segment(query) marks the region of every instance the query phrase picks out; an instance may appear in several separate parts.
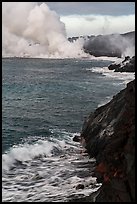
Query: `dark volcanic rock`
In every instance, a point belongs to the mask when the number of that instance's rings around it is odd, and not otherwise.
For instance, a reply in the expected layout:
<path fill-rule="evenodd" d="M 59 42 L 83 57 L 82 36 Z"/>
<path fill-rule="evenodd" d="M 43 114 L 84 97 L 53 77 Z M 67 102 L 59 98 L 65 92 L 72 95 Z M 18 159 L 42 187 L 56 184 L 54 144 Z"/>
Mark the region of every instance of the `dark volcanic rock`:
<path fill-rule="evenodd" d="M 96 158 L 96 166 L 95 173 L 97 177 L 99 182 L 102 182 L 102 185 L 100 189 L 100 192 L 96 199 L 97 202 L 131 202 L 135 201 L 135 80 L 128 83 L 126 88 L 113 97 L 111 101 L 103 106 L 98 108 L 95 112 L 91 114 L 85 122 L 81 134 L 81 139 L 82 143 L 87 150 L 89 155 Z"/>
<path fill-rule="evenodd" d="M 81 137 L 76 135 L 73 137 L 73 141 L 78 142 L 80 142 Z"/>
<path fill-rule="evenodd" d="M 121 65 L 119 64 L 112 64 L 108 66 L 109 71 L 110 70 L 114 70 L 118 68 L 120 68 Z"/>
<path fill-rule="evenodd" d="M 120 64 L 116 64 L 114 63 L 108 66 L 109 71 L 110 70 L 114 70 L 116 72 L 135 72 L 135 56 L 134 56 L 131 58 L 129 56 L 125 57 L 125 58 Z"/>
<path fill-rule="evenodd" d="M 80 189 L 84 189 L 84 184 L 79 184 L 76 186 L 76 190 Z"/>

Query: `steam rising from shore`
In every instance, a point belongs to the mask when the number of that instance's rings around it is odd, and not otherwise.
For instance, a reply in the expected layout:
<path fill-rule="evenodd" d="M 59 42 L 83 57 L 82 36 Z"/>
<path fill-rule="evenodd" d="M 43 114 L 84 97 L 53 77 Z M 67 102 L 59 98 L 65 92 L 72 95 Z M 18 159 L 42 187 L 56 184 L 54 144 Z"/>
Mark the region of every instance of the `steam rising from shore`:
<path fill-rule="evenodd" d="M 84 43 L 82 39 L 78 39 L 78 40 L 72 43 L 67 40 L 67 37 L 64 23 L 60 21 L 60 18 L 55 11 L 51 11 L 45 3 L 40 4 L 39 6 L 37 2 L 2 2 L 2 52 L 3 57 L 13 56 L 22 57 L 33 57 L 64 58 L 68 57 L 72 58 L 81 57 L 86 57 L 87 55 L 82 49 Z"/>

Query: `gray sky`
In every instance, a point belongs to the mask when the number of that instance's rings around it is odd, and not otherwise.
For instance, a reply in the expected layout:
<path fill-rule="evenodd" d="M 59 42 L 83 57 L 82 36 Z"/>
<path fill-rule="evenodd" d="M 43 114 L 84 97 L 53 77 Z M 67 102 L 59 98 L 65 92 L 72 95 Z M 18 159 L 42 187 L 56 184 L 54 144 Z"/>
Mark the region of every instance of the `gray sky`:
<path fill-rule="evenodd" d="M 115 15 L 113 16 L 120 15 L 124 15 L 135 14 L 135 2 L 46 2 L 50 8 L 50 9 L 54 10 L 60 15 L 67 15 L 78 14 L 83 15 L 92 14 L 111 15 Z"/>
<path fill-rule="evenodd" d="M 90 35 L 108 34 L 115 33 L 123 33 L 135 30 L 135 2 L 46 2 L 50 9 L 55 11 L 60 17 L 60 20 L 65 23 L 66 30 L 68 38 L 69 36 Z"/>

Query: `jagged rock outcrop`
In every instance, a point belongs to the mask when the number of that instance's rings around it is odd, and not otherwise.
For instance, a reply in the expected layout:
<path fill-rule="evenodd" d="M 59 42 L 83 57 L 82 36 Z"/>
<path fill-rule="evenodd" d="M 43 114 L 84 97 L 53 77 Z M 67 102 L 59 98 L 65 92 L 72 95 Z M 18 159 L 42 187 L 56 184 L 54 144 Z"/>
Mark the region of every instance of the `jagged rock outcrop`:
<path fill-rule="evenodd" d="M 85 122 L 81 134 L 81 142 L 86 149 L 89 155 L 96 158 L 96 165 L 95 174 L 99 183 L 100 182 L 103 184 L 99 190 L 99 194 L 96 199 L 96 202 L 135 202 L 135 80 L 134 80 L 128 83 L 126 88 L 113 97 L 111 101 L 103 106 L 99 107 L 95 112 L 90 114 L 90 115 Z"/>
<path fill-rule="evenodd" d="M 114 72 L 135 72 L 135 57 L 134 55 L 131 59 L 129 56 L 126 56 L 124 60 L 120 63 L 119 64 L 113 63 L 110 65 L 108 67 L 109 70 L 114 70 Z"/>

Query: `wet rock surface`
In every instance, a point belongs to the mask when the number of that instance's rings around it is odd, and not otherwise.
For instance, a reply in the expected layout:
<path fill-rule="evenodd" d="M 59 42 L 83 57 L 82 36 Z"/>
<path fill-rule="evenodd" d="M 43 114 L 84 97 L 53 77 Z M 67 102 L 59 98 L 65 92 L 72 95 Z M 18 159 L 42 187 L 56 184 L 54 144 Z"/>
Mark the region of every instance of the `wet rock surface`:
<path fill-rule="evenodd" d="M 135 56 L 131 57 L 127 56 L 125 58 L 121 63 L 117 64 L 114 63 L 108 66 L 109 71 L 110 70 L 114 70 L 114 72 L 135 72 Z"/>
<path fill-rule="evenodd" d="M 97 178 L 97 181 L 103 183 L 96 198 L 96 202 L 135 202 L 135 79 L 127 84 L 127 87 L 116 95 L 115 95 L 111 101 L 103 106 L 99 107 L 95 112 L 90 114 L 83 126 L 81 134 L 81 144 L 85 147 L 87 151 L 90 156 L 96 158 L 96 163 L 95 174 Z"/>

